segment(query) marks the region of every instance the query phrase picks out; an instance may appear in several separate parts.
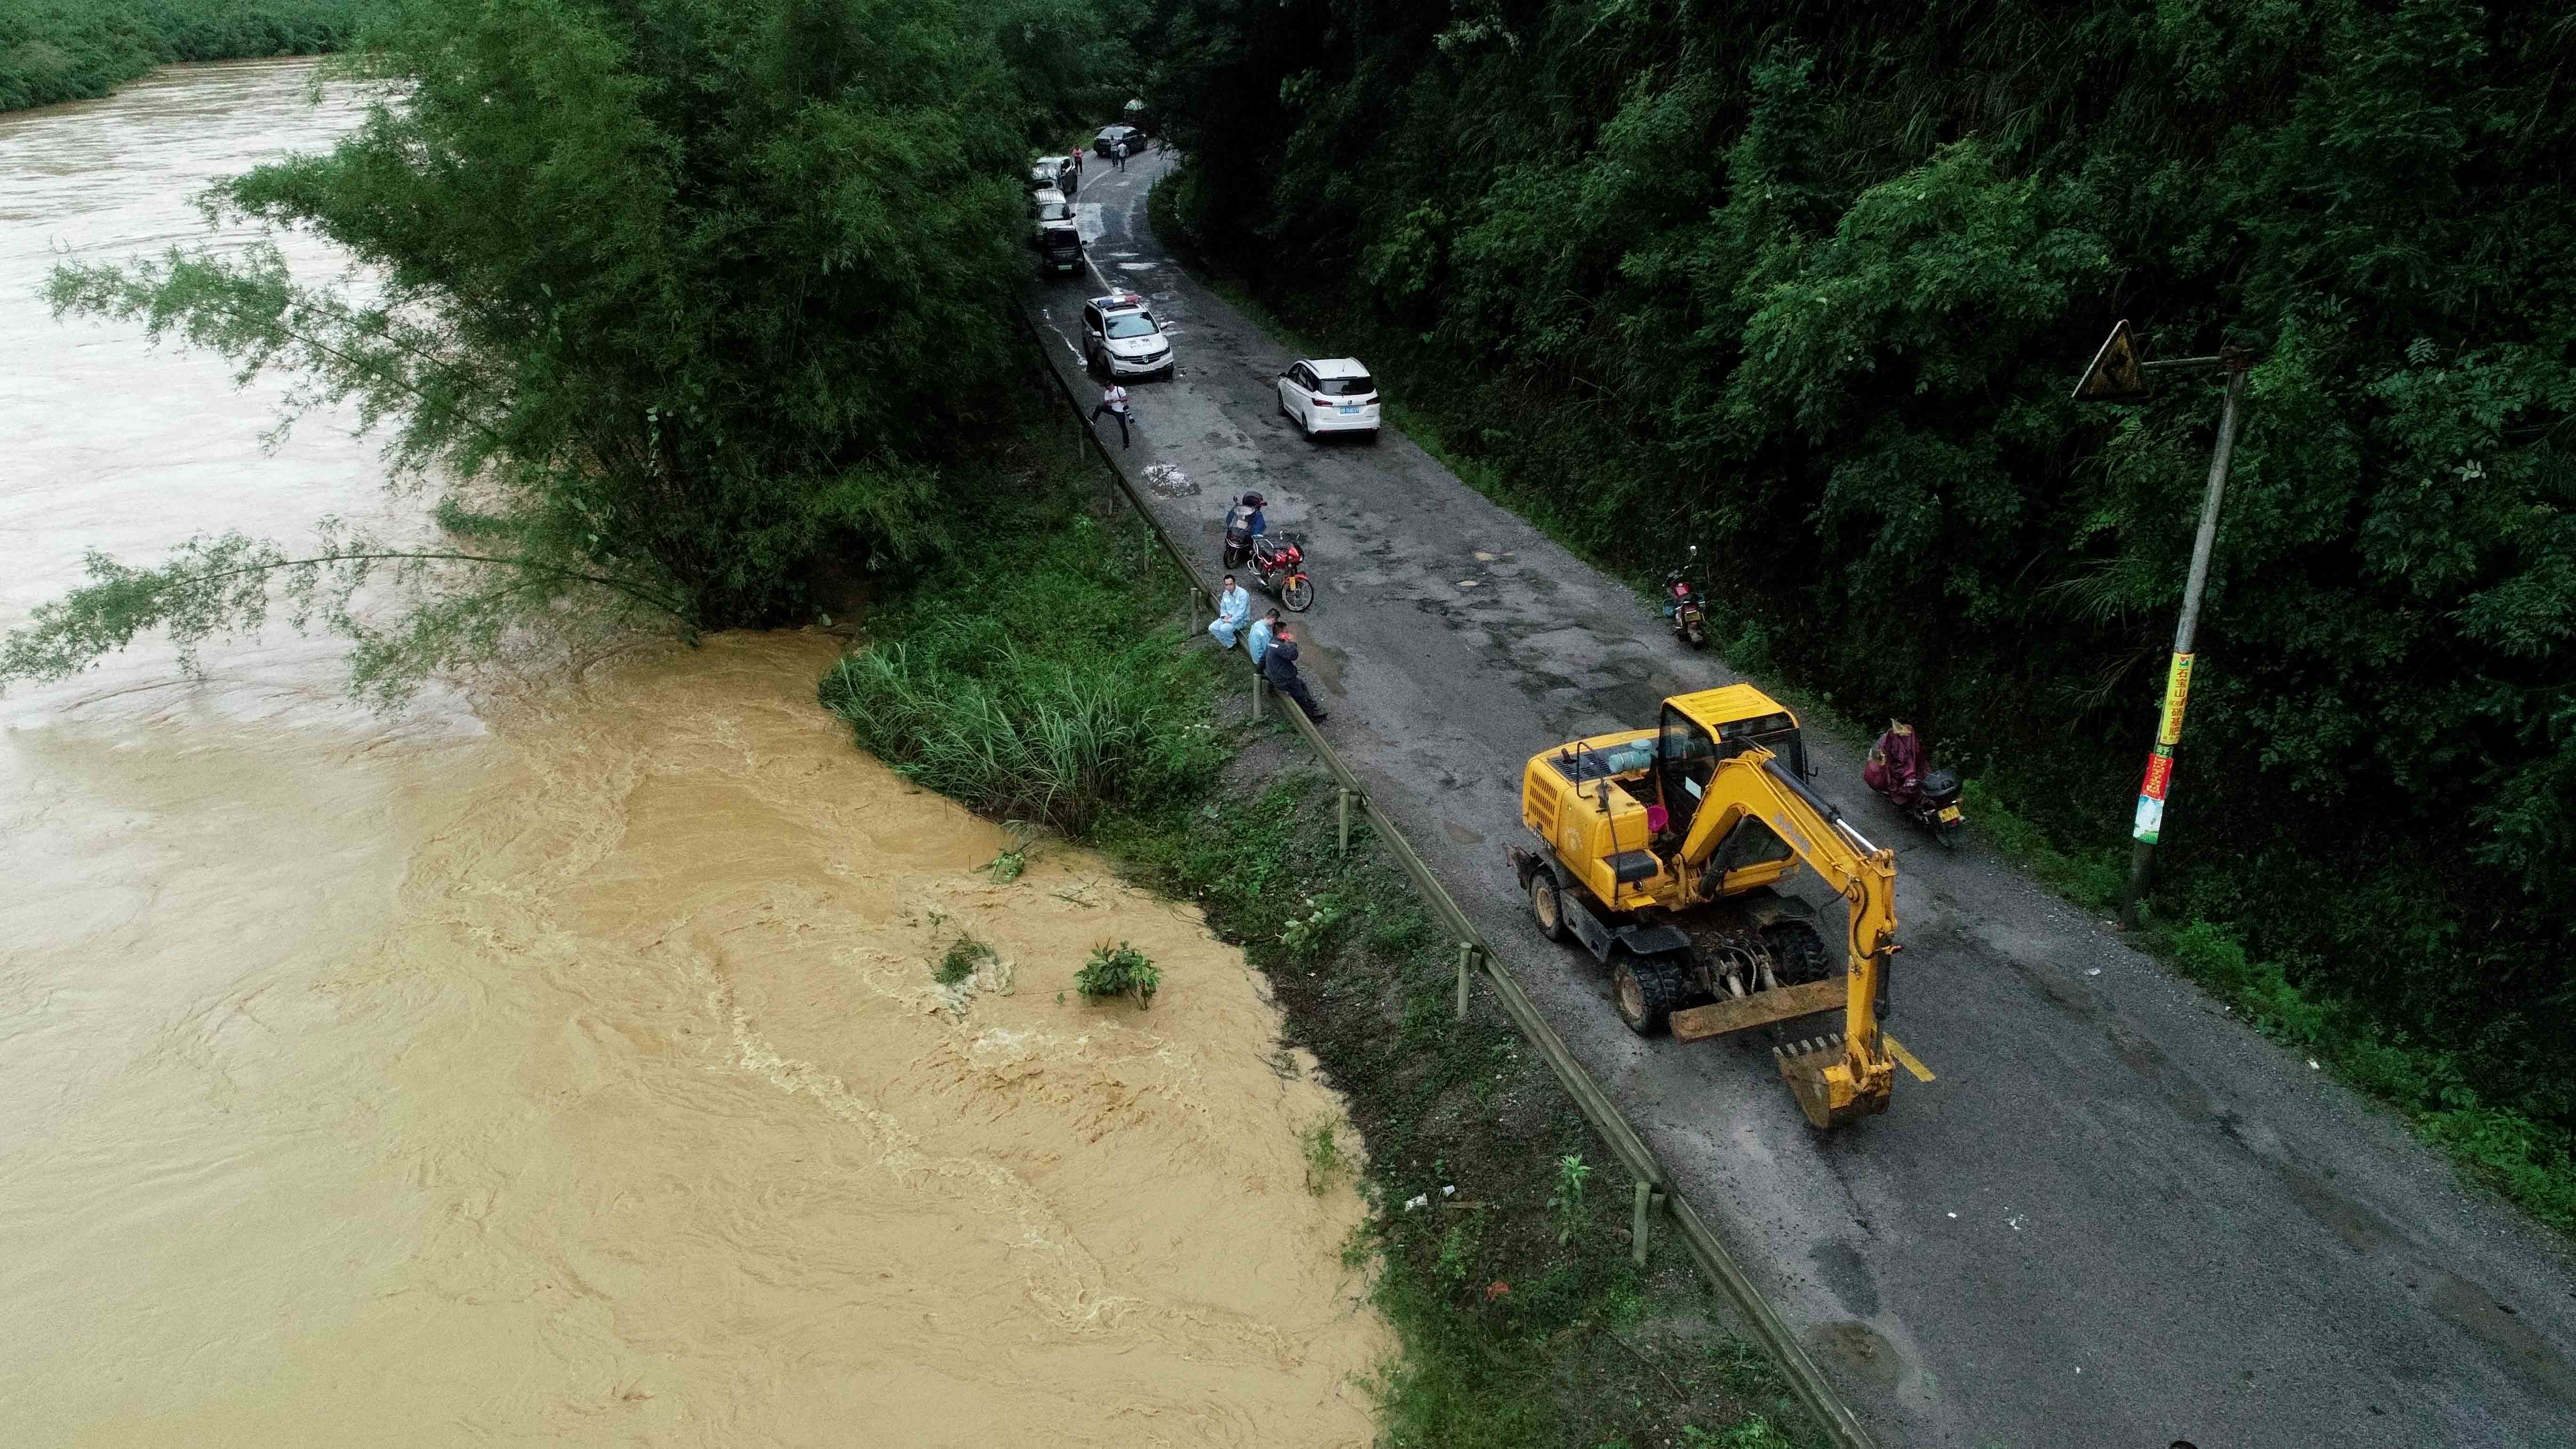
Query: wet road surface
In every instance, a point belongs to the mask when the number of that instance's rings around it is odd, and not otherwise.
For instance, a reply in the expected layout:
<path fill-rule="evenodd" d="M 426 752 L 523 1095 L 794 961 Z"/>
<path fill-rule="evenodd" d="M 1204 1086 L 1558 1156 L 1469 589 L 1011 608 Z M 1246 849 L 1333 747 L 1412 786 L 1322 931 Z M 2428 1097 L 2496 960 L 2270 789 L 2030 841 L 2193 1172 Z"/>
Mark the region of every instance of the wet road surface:
<path fill-rule="evenodd" d="M 1143 291 L 1174 335 L 1177 379 L 1134 384 L 1133 472 L 1162 465 L 1154 506 L 1178 538 L 1203 541 L 1213 571 L 1223 506 L 1246 487 L 1269 495 L 1271 528 L 1303 532 L 1319 591 L 1304 650 L 1333 737 L 1471 916 L 1890 1444 L 2047 1446 L 2576 1445 L 2576 1283 L 2537 1230 L 2458 1182 L 2396 1122 L 2223 1015 L 2204 995 L 1979 847 L 1943 855 L 1858 785 L 1864 741 L 1809 729 L 1823 788 L 1900 858 L 1896 1032 L 1937 1074 L 1929 1083 L 1901 1073 L 1892 1110 L 1829 1139 L 1806 1128 L 1756 1036 L 1686 1046 L 1634 1038 L 1613 1015 L 1599 968 L 1534 936 L 1500 845 L 1518 836 L 1517 770 L 1529 754 L 1583 733 L 1648 724 L 1662 696 L 1737 679 L 1717 658 L 1685 653 L 1634 591 L 1588 568 L 1391 431 L 1380 444 L 1308 442 L 1278 413 L 1272 381 L 1293 355 L 1171 263 L 1147 227 L 1143 196 L 1170 161 L 1151 155 L 1118 174 L 1092 160 L 1077 202 L 1091 248 L 1087 277 L 1032 284 L 1030 305 L 1060 369 L 1087 398 L 1077 350 L 1081 298 L 1114 287 Z"/>

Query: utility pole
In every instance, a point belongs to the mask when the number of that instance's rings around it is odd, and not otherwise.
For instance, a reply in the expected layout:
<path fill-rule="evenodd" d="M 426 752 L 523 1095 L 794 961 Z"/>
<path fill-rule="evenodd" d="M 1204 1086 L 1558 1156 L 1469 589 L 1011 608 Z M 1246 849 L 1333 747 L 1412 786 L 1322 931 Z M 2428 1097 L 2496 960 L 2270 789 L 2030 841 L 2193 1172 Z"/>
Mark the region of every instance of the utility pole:
<path fill-rule="evenodd" d="M 2158 727 L 2144 771 L 2133 820 L 2133 853 L 2130 875 L 2121 899 L 2120 922 L 2133 928 L 2140 924 L 2171 783 L 2174 753 L 2179 744 L 2193 670 L 2195 638 L 2252 355 L 2239 348 L 2223 347 L 2218 355 L 2146 362 L 2139 359 L 2125 319 L 2117 325 L 2074 392 L 2077 401 L 2134 401 L 2149 395 L 2148 374 L 2173 369 L 2214 367 L 2226 376 L 2224 401 L 2173 646 Z"/>

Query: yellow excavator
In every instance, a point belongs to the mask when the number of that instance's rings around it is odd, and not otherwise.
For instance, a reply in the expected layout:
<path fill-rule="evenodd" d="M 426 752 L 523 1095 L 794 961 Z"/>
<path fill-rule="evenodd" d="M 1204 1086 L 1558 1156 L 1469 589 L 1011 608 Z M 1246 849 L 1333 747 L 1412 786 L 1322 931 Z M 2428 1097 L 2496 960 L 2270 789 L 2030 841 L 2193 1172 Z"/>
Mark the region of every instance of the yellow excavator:
<path fill-rule="evenodd" d="M 1533 756 L 1525 768 L 1521 808 L 1535 847 L 1506 846 L 1540 932 L 1555 941 L 1578 941 L 1612 969 L 1615 1006 L 1631 1030 L 1693 1041 L 1840 1009 L 1843 1029 L 1777 1046 L 1774 1057 L 1811 1125 L 1823 1129 L 1886 1110 L 1892 1090 L 1894 1061 L 1877 1025 L 1895 938 L 1893 852 L 1874 846 L 1808 785 L 1803 738 L 1794 714 L 1747 684 L 1667 698 L 1656 729 L 1588 737 Z M 1843 969 L 1837 973 L 1810 906 L 1777 888 L 1804 864 L 1840 895 L 1848 908 Z"/>

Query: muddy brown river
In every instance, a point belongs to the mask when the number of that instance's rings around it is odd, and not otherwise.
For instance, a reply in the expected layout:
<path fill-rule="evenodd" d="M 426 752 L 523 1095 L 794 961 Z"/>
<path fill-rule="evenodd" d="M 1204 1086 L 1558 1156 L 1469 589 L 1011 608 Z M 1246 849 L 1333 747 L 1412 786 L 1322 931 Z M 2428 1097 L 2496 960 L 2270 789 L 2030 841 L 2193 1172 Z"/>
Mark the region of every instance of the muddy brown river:
<path fill-rule="evenodd" d="M 1308 1061 L 1284 1051 L 1259 978 L 1188 910 L 1125 888 L 1096 858 L 1041 845 L 1024 877 L 999 885 L 978 872 L 1011 838 L 859 756 L 812 700 L 831 640 L 739 635 L 429 694 L 391 715 L 347 704 L 335 645 L 283 635 L 209 650 L 204 678 L 179 680 L 166 649 L 145 646 L 78 680 L 0 700 L 0 1439 L 15 1445 L 1358 1445 L 1373 1436 L 1366 1381 L 1390 1346 L 1342 1252 L 1362 1212 L 1347 1184 L 1310 1192 L 1297 1135 L 1343 1119 Z M 346 95 L 308 105 L 303 63 L 175 68 L 103 100 L 0 119 L 0 628 L 76 581 L 87 548 L 142 561 L 199 529 L 299 538 L 325 513 L 407 526 L 368 445 L 318 416 L 266 453 L 271 397 L 234 391 L 222 359 L 151 350 L 127 328 L 49 319 L 35 291 L 59 249 L 115 257 L 203 236 L 189 194 L 268 155 L 322 145 L 357 114 Z M 1089 945 L 1109 937 L 1143 946 L 1167 971 L 1152 1010 L 1085 1005 L 1069 985 Z M 934 983 L 928 963 L 965 930 L 998 957 L 958 992 Z M 287 248 L 307 276 L 338 264 L 309 240 Z"/>

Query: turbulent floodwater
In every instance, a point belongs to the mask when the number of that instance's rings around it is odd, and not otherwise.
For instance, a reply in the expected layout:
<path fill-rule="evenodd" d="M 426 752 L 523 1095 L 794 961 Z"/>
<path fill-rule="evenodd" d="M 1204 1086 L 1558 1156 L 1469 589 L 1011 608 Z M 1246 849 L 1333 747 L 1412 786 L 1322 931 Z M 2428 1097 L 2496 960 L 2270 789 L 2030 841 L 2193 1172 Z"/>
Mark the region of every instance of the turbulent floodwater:
<path fill-rule="evenodd" d="M 642 650 L 561 678 L 430 697 L 395 717 L 345 705 L 331 647 L 286 639 L 217 650 L 192 684 L 152 650 L 0 708 L 0 1390 L 8 1444 L 1357 1444 L 1372 1434 L 1362 1382 L 1387 1345 L 1340 1253 L 1360 1211 L 1349 1190 L 1310 1194 L 1294 1134 L 1340 1115 L 1305 1063 L 1282 1053 L 1258 977 L 1185 910 L 1129 892 L 1079 851 L 1046 852 L 1014 883 L 977 874 L 1008 838 L 857 755 L 812 702 L 829 643 L 786 634 Z M 200 236 L 188 193 L 271 153 L 322 144 L 354 114 L 345 100 L 308 107 L 300 64 L 175 69 L 107 100 L 0 119 L 0 546 L 0 627 L 76 580 L 84 548 L 143 560 L 200 528 L 295 537 L 320 515 L 391 510 L 369 450 L 313 419 L 275 456 L 260 453 L 268 399 L 234 392 L 220 359 L 152 353 L 122 328 L 49 321 L 34 293 L 57 245 L 109 256 Z M 1068 987 L 1091 942 L 1125 937 L 1167 968 L 1152 1011 L 1086 1006 Z M 933 983 L 926 962 L 965 929 L 999 954 L 961 999 Z M 309 244 L 289 255 L 317 274 L 334 263 Z"/>

